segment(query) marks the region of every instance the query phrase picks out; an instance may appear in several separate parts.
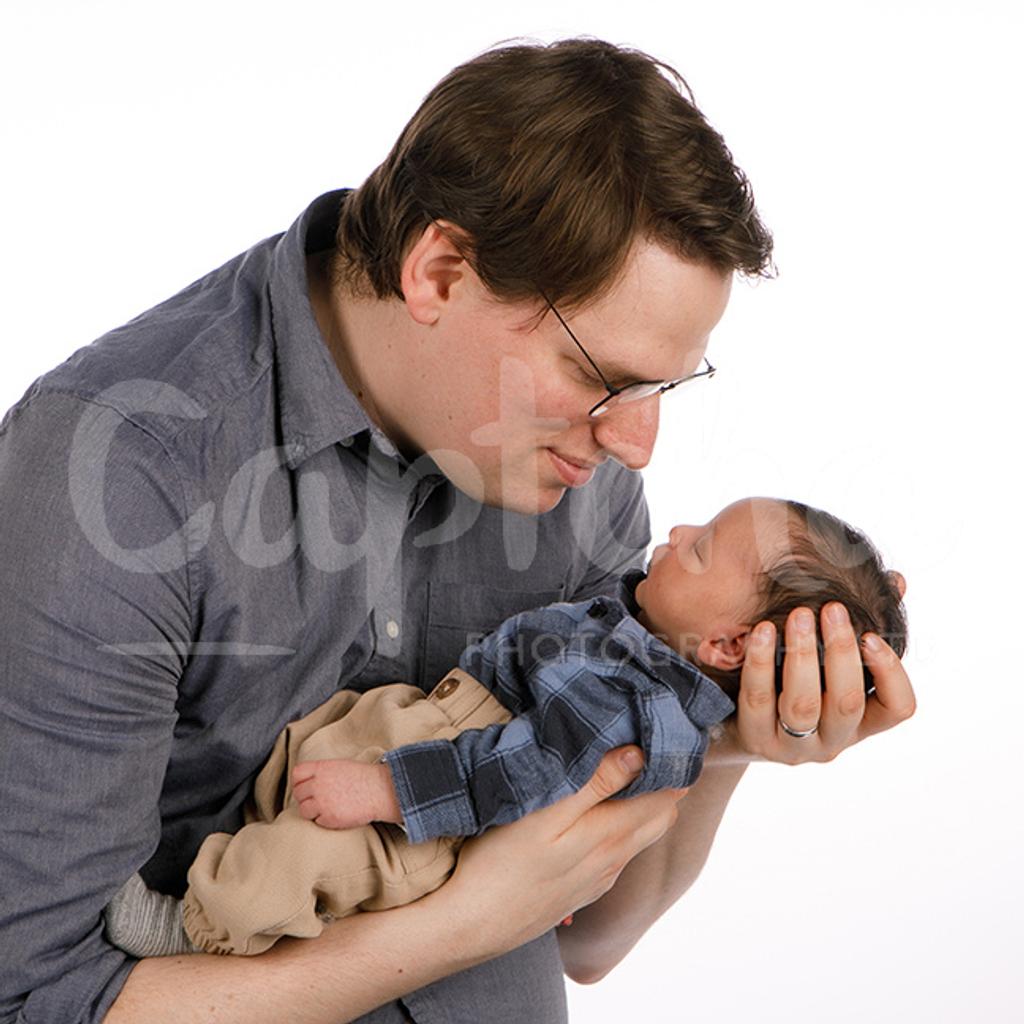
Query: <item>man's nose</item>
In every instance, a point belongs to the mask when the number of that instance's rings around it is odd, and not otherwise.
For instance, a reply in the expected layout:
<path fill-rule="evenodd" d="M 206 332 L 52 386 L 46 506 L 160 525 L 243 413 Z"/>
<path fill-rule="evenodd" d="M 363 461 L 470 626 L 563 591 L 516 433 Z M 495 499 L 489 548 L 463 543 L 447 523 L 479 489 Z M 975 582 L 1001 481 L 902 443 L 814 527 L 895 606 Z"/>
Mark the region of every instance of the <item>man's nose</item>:
<path fill-rule="evenodd" d="M 640 470 L 649 463 L 658 431 L 660 410 L 660 395 L 655 395 L 648 398 L 620 405 L 594 420 L 592 429 L 595 442 L 610 455 L 629 469 Z"/>

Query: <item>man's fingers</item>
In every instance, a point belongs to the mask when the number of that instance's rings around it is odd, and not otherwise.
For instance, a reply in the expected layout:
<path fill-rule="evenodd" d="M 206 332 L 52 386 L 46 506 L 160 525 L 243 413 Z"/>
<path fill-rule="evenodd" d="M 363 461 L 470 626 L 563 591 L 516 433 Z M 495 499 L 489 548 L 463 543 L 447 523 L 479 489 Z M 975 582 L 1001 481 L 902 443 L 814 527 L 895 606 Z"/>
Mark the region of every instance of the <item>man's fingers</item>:
<path fill-rule="evenodd" d="M 605 754 L 591 778 L 575 793 L 560 800 L 548 807 L 533 813 L 528 817 L 538 821 L 548 817 L 559 817 L 562 823 L 560 832 L 566 831 L 589 810 L 623 789 L 639 775 L 643 766 L 643 753 L 638 747 L 630 745 L 614 749 Z"/>
<path fill-rule="evenodd" d="M 815 616 L 809 608 L 796 608 L 789 614 L 785 627 L 785 655 L 783 665 L 783 689 L 778 704 L 778 713 L 791 728 L 800 731 L 818 727 L 821 717 L 821 683 L 817 649 L 817 638 Z"/>
<path fill-rule="evenodd" d="M 663 790 L 641 795 L 631 799 L 611 801 L 595 809 L 591 813 L 598 822 L 599 831 L 605 838 L 607 854 L 616 866 L 616 874 L 634 857 L 644 849 L 656 842 L 674 825 L 678 817 L 678 803 L 674 795 L 675 790 Z"/>
<path fill-rule="evenodd" d="M 564 873 L 577 872 L 581 878 L 582 888 L 570 905 L 578 908 L 592 903 L 611 889 L 628 863 L 645 849 L 660 840 L 678 819 L 677 790 L 662 790 L 623 800 L 607 800 L 592 807 L 574 821 L 557 837 L 562 845 L 568 867 Z M 555 808 L 574 800 L 582 794 L 582 790 L 549 808 L 536 812 L 525 820 L 539 818 Z M 614 758 L 614 751 L 605 757 Z"/>
<path fill-rule="evenodd" d="M 640 795 L 628 800 L 608 800 L 637 777 L 643 765 L 642 751 L 634 746 L 626 746 L 610 751 L 605 755 L 591 780 L 578 792 L 547 809 L 566 807 L 573 816 L 566 829 L 579 822 L 586 813 L 589 825 L 578 835 L 583 842 L 591 846 L 594 838 L 584 839 L 584 833 L 602 837 L 603 856 L 609 859 L 615 875 L 638 853 L 661 838 L 677 819 L 679 802 L 687 790 L 669 789 Z"/>
<path fill-rule="evenodd" d="M 875 692 L 869 700 L 859 732 L 861 738 L 884 731 L 912 716 L 916 709 L 916 699 L 908 676 L 899 658 L 886 642 L 873 633 L 864 634 L 862 645 L 862 656 L 874 679 Z"/>
<path fill-rule="evenodd" d="M 585 806 L 591 806 L 608 798 L 623 788 L 639 774 L 643 766 L 643 755 L 641 750 L 634 746 L 625 746 L 608 752 L 603 758 L 594 774 L 585 786 L 576 795 L 585 794 L 590 798 Z"/>
<path fill-rule="evenodd" d="M 775 685 L 775 626 L 770 622 L 761 622 L 751 633 L 741 674 L 741 686 L 737 704 L 737 726 L 742 744 L 751 753 L 762 753 L 774 739 L 776 726 L 777 704 Z"/>
<path fill-rule="evenodd" d="M 821 624 L 825 651 L 824 655 L 825 689 L 819 734 L 822 742 L 835 753 L 849 745 L 856 734 L 865 710 L 864 677 L 859 647 L 847 610 L 841 603 L 831 602 L 822 609 Z"/>

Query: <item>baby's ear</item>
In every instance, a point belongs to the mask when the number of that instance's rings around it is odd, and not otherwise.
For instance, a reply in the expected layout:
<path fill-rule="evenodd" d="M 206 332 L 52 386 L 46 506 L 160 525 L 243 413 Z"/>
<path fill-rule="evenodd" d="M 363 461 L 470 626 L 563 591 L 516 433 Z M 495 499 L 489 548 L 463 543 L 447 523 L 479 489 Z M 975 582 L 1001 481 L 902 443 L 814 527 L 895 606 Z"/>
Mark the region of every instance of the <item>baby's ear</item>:
<path fill-rule="evenodd" d="M 744 628 L 742 632 L 736 632 L 718 636 L 714 638 L 703 637 L 696 651 L 697 660 L 705 665 L 724 671 L 731 671 L 740 667 L 744 660 L 746 645 L 749 635 L 749 629 Z"/>

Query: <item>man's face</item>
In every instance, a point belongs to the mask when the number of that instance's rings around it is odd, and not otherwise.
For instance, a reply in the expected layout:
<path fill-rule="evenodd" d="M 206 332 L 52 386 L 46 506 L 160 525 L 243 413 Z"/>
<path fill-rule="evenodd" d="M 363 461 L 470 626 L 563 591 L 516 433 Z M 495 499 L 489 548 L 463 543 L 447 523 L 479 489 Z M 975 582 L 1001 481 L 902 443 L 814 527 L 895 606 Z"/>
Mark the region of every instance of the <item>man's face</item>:
<path fill-rule="evenodd" d="M 409 443 L 430 454 L 456 486 L 483 503 L 531 514 L 549 511 L 570 487 L 584 486 L 599 463 L 609 456 L 636 470 L 648 464 L 657 432 L 660 399 L 656 396 L 620 406 L 593 420 L 587 411 L 608 393 L 573 340 L 550 311 L 536 327 L 526 325 L 536 308 L 497 303 L 468 268 L 451 290 L 437 323 L 432 326 L 405 397 L 403 420 Z M 636 244 L 623 273 L 603 299 L 565 320 L 610 383 L 621 386 L 639 380 L 672 380 L 698 370 L 711 331 L 721 318 L 730 295 L 731 275 L 681 260 L 653 243 Z"/>
<path fill-rule="evenodd" d="M 743 637 L 753 625 L 752 617 L 757 610 L 759 576 L 778 558 L 787 543 L 787 513 L 785 503 L 771 499 L 755 498 L 735 502 L 703 526 L 677 525 L 671 529 L 667 543 L 656 546 L 651 556 L 647 576 L 636 588 L 635 598 L 641 610 L 639 620 L 650 630 L 683 655 L 692 658 L 703 640 L 715 645 Z"/>

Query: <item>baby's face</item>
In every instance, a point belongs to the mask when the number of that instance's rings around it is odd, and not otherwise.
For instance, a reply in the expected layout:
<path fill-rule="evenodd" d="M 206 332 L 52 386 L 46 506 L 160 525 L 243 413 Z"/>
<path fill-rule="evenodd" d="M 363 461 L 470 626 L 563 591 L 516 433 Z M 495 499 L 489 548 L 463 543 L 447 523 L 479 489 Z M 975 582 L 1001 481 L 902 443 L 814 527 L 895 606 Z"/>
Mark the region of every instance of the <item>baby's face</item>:
<path fill-rule="evenodd" d="M 745 642 L 757 604 L 757 579 L 787 541 L 787 512 L 784 503 L 770 499 L 757 498 L 740 500 L 726 508 L 704 526 L 678 525 L 670 531 L 668 542 L 653 549 L 647 576 L 637 587 L 636 600 L 641 609 L 640 622 L 684 656 L 693 659 L 702 641 L 717 643 Z"/>

